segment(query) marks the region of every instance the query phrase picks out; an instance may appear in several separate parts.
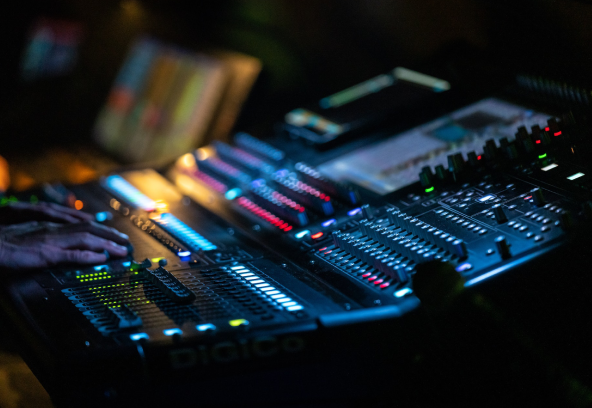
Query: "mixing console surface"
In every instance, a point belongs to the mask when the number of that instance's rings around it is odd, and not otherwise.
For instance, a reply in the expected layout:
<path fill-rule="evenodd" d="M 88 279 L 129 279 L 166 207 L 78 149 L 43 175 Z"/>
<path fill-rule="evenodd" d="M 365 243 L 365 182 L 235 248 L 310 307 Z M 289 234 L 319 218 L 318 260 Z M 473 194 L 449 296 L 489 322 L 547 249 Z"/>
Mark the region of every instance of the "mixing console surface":
<path fill-rule="evenodd" d="M 589 151 L 589 127 L 570 116 L 527 128 L 515 127 L 515 139 L 499 136 L 484 141 L 482 151 L 458 153 L 443 150 L 448 165 L 420 166 L 419 182 L 382 196 L 343 180 L 336 180 L 303 162 L 292 162 L 282 150 L 241 132 L 234 147 L 220 142 L 182 156 L 164 177 L 151 169 L 111 175 L 98 182 L 70 189 L 100 221 L 129 235 L 134 248 L 133 256 L 88 268 L 63 268 L 35 274 L 23 285 L 19 279 L 7 286 L 8 295 L 34 328 L 22 334 L 33 343 L 46 343 L 39 355 L 61 356 L 57 370 L 81 387 L 81 392 L 63 400 L 72 405 L 109 387 L 118 389 L 122 404 L 133 396 L 122 389 L 128 377 L 143 373 L 138 382 L 182 374 L 223 378 L 229 374 L 223 371 L 201 372 L 199 367 L 221 365 L 250 374 L 261 358 L 267 368 L 284 366 L 336 349 L 328 339 L 353 340 L 372 325 L 386 342 L 414 337 L 410 331 L 397 330 L 419 307 L 414 278 L 423 264 L 445 263 L 454 269 L 466 287 L 477 285 L 501 273 L 515 269 L 561 246 L 592 216 L 591 175 L 584 153 Z M 106 355 L 119 371 L 113 378 L 92 370 Z M 47 324 L 57 312 L 65 317 L 61 325 Z M 41 364 L 41 373 L 50 377 L 56 366 Z M 75 379 L 90 377 L 95 381 L 92 386 Z M 49 299 L 50 307 L 39 307 L 40 299 Z M 478 137 L 472 135 L 470 146 L 476 146 Z M 426 162 L 435 163 L 442 158 L 429 157 Z M 339 348 L 344 355 L 357 352 Z"/>

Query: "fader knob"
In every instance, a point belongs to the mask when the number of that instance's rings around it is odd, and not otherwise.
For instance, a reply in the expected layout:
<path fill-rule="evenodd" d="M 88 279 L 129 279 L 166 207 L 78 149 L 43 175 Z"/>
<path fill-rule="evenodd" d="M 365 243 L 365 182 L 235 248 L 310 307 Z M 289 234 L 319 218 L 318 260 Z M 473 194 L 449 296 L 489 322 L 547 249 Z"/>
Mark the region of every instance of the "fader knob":
<path fill-rule="evenodd" d="M 437 165 L 435 168 L 436 175 L 438 179 L 442 181 L 446 179 L 446 171 L 443 166 L 444 165 Z"/>
<path fill-rule="evenodd" d="M 569 230 L 573 225 L 573 218 L 570 211 L 565 211 L 560 214 L 560 224 L 561 228 L 565 230 Z"/>
<path fill-rule="evenodd" d="M 372 220 L 374 217 L 372 209 L 369 204 L 366 204 L 362 206 L 361 207 L 363 217 L 367 219 L 368 220 Z"/>
<path fill-rule="evenodd" d="M 479 162 L 478 163 L 478 158 L 475 152 L 473 151 L 472 151 L 467 154 L 467 158 L 470 165 L 474 167 L 478 166 Z"/>
<path fill-rule="evenodd" d="M 543 206 L 546 202 L 543 191 L 538 187 L 535 188 L 530 191 L 531 195 L 535 205 L 538 206 Z"/>
<path fill-rule="evenodd" d="M 462 154 L 458 153 L 460 154 L 448 155 L 448 169 L 449 171 L 454 173 L 458 173 L 462 171 L 464 166 L 464 160 L 462 156 Z"/>
<path fill-rule="evenodd" d="M 428 170 L 429 172 L 422 170 L 419 175 L 421 184 L 424 188 L 429 188 L 433 186 L 433 182 L 431 172 L 432 171 Z"/>
<path fill-rule="evenodd" d="M 492 208 L 496 221 L 500 224 L 507 222 L 507 217 L 501 204 L 495 204 Z"/>
<path fill-rule="evenodd" d="M 505 237 L 504 236 L 500 236 L 496 238 L 495 239 L 495 243 L 499 253 L 502 259 L 506 259 L 511 257 L 510 249 Z"/>
<path fill-rule="evenodd" d="M 163 258 L 158 261 L 159 266 L 163 267 L 167 265 L 168 263 L 167 259 L 165 258 Z"/>

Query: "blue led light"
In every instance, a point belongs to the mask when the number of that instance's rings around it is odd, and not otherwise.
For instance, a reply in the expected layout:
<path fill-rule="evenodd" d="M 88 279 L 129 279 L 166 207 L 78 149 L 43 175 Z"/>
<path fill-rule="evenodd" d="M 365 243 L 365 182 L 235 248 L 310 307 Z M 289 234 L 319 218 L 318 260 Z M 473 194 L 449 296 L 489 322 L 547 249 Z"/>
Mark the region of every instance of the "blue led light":
<path fill-rule="evenodd" d="M 322 223 L 323 228 L 324 227 L 328 227 L 337 221 L 335 219 L 331 219 L 329 220 L 328 220 Z"/>
<path fill-rule="evenodd" d="M 178 256 L 181 257 L 188 257 L 192 254 L 191 253 L 190 251 L 182 251 L 178 253 Z"/>
<path fill-rule="evenodd" d="M 131 265 L 131 262 L 129 261 L 127 262 L 123 262 L 122 265 L 127 268 L 128 267 L 132 266 Z"/>
<path fill-rule="evenodd" d="M 290 306 L 286 308 L 289 311 L 295 311 L 302 310 L 303 308 L 303 306 L 299 305 L 293 305 L 295 306 Z"/>
<path fill-rule="evenodd" d="M 259 188 L 265 185 L 265 180 L 263 179 L 257 179 L 253 181 L 252 180 L 251 186 L 256 189 L 257 188 Z"/>
<path fill-rule="evenodd" d="M 218 247 L 212 243 L 188 226 L 178 219 L 173 215 L 169 213 L 164 213 L 152 220 L 157 223 L 166 230 L 189 246 L 192 250 L 202 250 L 207 251 L 216 249 Z"/>
<path fill-rule="evenodd" d="M 130 339 L 134 341 L 138 341 L 142 339 L 149 339 L 149 338 L 148 334 L 144 333 L 136 333 L 130 335 Z"/>
<path fill-rule="evenodd" d="M 95 271 L 100 271 L 104 269 L 108 269 L 108 266 L 106 265 L 98 265 L 93 267 Z"/>
<path fill-rule="evenodd" d="M 155 202 L 146 196 L 119 175 L 113 175 L 105 178 L 105 186 L 124 199 L 130 204 L 137 208 L 147 211 L 154 211 L 155 207 Z"/>
<path fill-rule="evenodd" d="M 225 194 L 225 198 L 229 200 L 233 200 L 234 199 L 242 194 L 242 190 L 239 188 L 235 188 L 228 190 Z"/>
<path fill-rule="evenodd" d="M 176 334 L 180 335 L 182 334 L 182 330 L 178 328 L 174 328 L 172 329 L 168 329 L 163 331 L 163 333 L 167 336 L 172 336 Z"/>
<path fill-rule="evenodd" d="M 104 212 L 100 212 L 95 214 L 95 218 L 97 222 L 104 222 L 104 221 L 112 219 L 112 215 L 110 212 L 106 211 Z"/>
<path fill-rule="evenodd" d="M 396 297 L 402 297 L 413 292 L 412 291 L 410 288 L 404 288 L 395 292 L 394 295 Z"/>
<path fill-rule="evenodd" d="M 457 266 L 456 269 L 457 272 L 463 272 L 472 269 L 472 264 L 466 262 Z"/>
<path fill-rule="evenodd" d="M 216 326 L 214 324 L 208 323 L 206 324 L 201 324 L 196 326 L 196 329 L 201 332 L 207 331 L 210 330 L 216 330 Z"/>
<path fill-rule="evenodd" d="M 300 239 L 309 234 L 310 234 L 310 232 L 309 230 L 305 230 L 300 232 L 294 235 L 298 239 Z"/>
<path fill-rule="evenodd" d="M 355 216 L 355 215 L 360 213 L 361 212 L 361 208 L 357 208 L 350 210 L 348 213 L 349 216 Z"/>

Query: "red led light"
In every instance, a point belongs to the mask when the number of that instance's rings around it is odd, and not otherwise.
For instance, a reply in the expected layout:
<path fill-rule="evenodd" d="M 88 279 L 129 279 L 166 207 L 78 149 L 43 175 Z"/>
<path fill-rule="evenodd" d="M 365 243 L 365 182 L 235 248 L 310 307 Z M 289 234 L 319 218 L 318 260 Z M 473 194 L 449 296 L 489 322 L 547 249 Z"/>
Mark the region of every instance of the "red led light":
<path fill-rule="evenodd" d="M 292 230 L 292 226 L 291 226 L 286 222 L 269 212 L 264 210 L 260 207 L 244 197 L 240 197 L 237 201 L 240 206 L 247 209 L 256 215 L 262 218 L 273 225 L 281 229 L 286 232 Z"/>
<path fill-rule="evenodd" d="M 482 158 L 482 157 L 480 154 L 478 157 L 477 155 L 477 160 L 481 160 Z"/>
<path fill-rule="evenodd" d="M 311 236 L 312 239 L 316 239 L 320 238 L 325 234 L 322 232 L 318 232 L 312 235 Z"/>
<path fill-rule="evenodd" d="M 370 276 L 372 273 L 370 272 L 368 272 L 364 274 L 363 273 L 362 277 L 366 278 Z"/>
<path fill-rule="evenodd" d="M 559 132 L 554 133 L 554 136 L 559 136 L 563 133 L 561 131 L 557 131 Z"/>
<path fill-rule="evenodd" d="M 528 196 L 524 198 L 524 200 L 528 200 L 532 198 L 532 196 Z"/>
<path fill-rule="evenodd" d="M 383 279 L 379 279 L 373 282 L 375 286 L 376 285 L 379 285 L 383 282 L 385 281 Z"/>
<path fill-rule="evenodd" d="M 546 128 L 543 130 L 548 131 L 551 129 L 549 127 L 544 127 Z"/>
<path fill-rule="evenodd" d="M 320 249 L 319 248 L 319 252 L 325 251 L 327 248 L 328 247 L 324 247 Z"/>
<path fill-rule="evenodd" d="M 388 287 L 389 286 L 391 285 L 389 284 L 391 283 L 387 282 L 382 284 L 381 283 L 380 288 L 384 289 Z"/>
<path fill-rule="evenodd" d="M 325 251 L 324 255 L 328 255 L 328 254 L 332 253 L 332 250 L 330 250 L 326 252 Z"/>
<path fill-rule="evenodd" d="M 369 278 L 368 277 L 368 281 L 371 281 L 369 282 L 376 280 L 377 278 L 376 274 L 375 276 L 373 276 Z"/>
<path fill-rule="evenodd" d="M 541 142 L 541 140 L 536 140 L 536 144 L 540 144 Z"/>

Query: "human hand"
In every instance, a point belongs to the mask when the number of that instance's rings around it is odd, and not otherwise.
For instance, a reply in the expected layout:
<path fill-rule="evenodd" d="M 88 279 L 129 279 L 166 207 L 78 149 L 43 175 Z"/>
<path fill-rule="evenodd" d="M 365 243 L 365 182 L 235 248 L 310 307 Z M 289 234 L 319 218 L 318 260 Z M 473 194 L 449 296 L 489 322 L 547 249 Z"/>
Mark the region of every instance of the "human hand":
<path fill-rule="evenodd" d="M 43 268 L 65 264 L 94 264 L 106 262 L 109 257 L 123 257 L 127 255 L 129 242 L 127 235 L 121 233 L 116 230 L 91 221 L 65 224 L 32 221 L 27 223 L 13 225 L 0 229 L 0 266 L 15 269 Z"/>
<path fill-rule="evenodd" d="M 0 225 L 16 224 L 31 221 L 45 221 L 61 223 L 76 223 L 84 221 L 91 221 L 95 218 L 90 214 L 56 204 L 41 202 L 37 204 L 33 204 L 21 202 L 16 202 L 0 207 Z"/>

